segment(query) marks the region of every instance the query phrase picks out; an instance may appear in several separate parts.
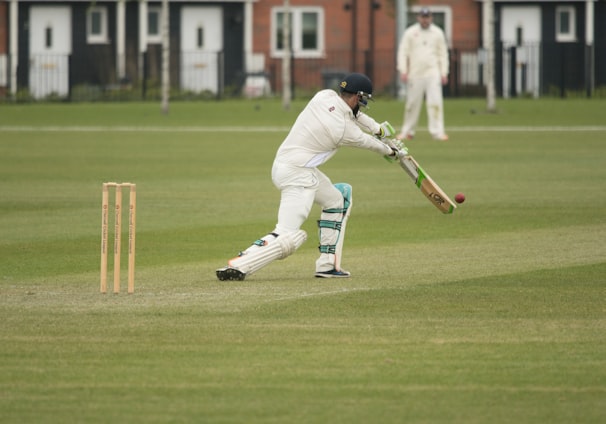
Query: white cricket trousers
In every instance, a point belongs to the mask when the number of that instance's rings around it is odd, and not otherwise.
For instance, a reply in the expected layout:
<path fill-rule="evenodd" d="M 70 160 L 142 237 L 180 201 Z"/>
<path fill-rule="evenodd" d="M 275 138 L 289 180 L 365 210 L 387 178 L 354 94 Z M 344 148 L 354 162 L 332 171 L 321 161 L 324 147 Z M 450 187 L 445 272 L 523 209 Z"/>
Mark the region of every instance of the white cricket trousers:
<path fill-rule="evenodd" d="M 437 77 L 409 79 L 407 85 L 406 103 L 404 114 L 404 122 L 401 134 L 405 137 L 408 135 L 414 136 L 423 102 L 425 99 L 428 119 L 428 128 L 430 135 L 434 138 L 439 138 L 443 136 L 445 132 L 444 127 L 443 101 L 442 86 L 440 76 Z"/>
<path fill-rule="evenodd" d="M 344 199 L 342 193 L 337 189 L 326 175 L 316 168 L 308 168 L 293 166 L 275 161 L 272 170 L 272 180 L 274 184 L 281 192 L 281 197 L 278 215 L 278 221 L 273 232 L 277 234 L 283 234 L 299 230 L 308 217 L 315 202 L 323 209 L 342 209 L 344 205 Z M 321 253 L 316 263 L 316 272 L 329 271 L 335 268 L 335 254 Z M 325 245 L 335 245 L 339 236 L 339 232 L 335 230 L 322 230 L 320 244 Z M 342 220 L 343 215 L 323 213 L 321 219 Z"/>

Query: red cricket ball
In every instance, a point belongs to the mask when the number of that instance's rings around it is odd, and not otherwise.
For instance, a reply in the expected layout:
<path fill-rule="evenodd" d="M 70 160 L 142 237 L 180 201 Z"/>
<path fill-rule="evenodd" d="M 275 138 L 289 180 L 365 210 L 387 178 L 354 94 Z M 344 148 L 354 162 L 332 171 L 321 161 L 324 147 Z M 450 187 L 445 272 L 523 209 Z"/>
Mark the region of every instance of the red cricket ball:
<path fill-rule="evenodd" d="M 460 204 L 461 202 L 462 204 L 465 200 L 465 195 L 462 193 L 457 193 L 455 196 L 455 201 Z"/>

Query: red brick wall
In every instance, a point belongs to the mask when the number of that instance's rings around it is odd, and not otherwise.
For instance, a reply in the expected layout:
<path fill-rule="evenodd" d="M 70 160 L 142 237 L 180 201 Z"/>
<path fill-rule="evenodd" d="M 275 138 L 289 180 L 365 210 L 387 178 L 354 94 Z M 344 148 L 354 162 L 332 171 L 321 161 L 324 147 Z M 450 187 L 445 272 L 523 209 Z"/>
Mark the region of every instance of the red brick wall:
<path fill-rule="evenodd" d="M 393 81 L 395 69 L 394 52 L 395 36 L 395 16 L 391 0 L 379 0 L 380 8 L 374 12 L 374 52 L 367 62 L 363 53 L 369 50 L 371 43 L 369 39 L 371 27 L 370 1 L 364 0 L 290 0 L 291 7 L 306 6 L 323 7 L 325 20 L 324 35 L 326 59 L 295 59 L 294 64 L 295 80 L 298 72 L 306 75 L 317 74 L 315 89 L 321 85 L 321 71 L 325 69 L 336 69 L 345 71 L 368 72 L 368 62 L 374 63 L 372 73 L 375 87 L 386 87 Z M 253 4 L 254 20 L 253 49 L 255 53 L 263 53 L 267 56 L 266 64 L 268 68 L 279 70 L 281 61 L 270 57 L 271 8 L 284 5 L 282 0 L 264 0 Z M 352 35 L 352 9 L 346 10 L 344 4 L 350 4 L 354 1 L 357 3 L 355 39 Z M 274 80 L 279 85 L 279 75 Z M 355 55 L 351 53 L 355 46 Z"/>
<path fill-rule="evenodd" d="M 370 2 L 365 0 L 290 0 L 291 7 L 306 6 L 322 7 L 325 12 L 325 34 L 326 50 L 352 48 L 352 10 L 345 10 L 344 4 L 350 4 L 354 1 L 357 3 L 356 38 L 357 47 L 362 50 L 368 48 L 369 42 Z M 284 5 L 282 0 L 264 0 L 254 4 L 254 52 L 269 52 L 271 11 L 273 7 Z M 381 6 L 375 13 L 375 26 L 376 46 L 380 45 L 386 48 L 392 48 L 394 44 L 395 24 L 395 16 L 391 0 L 377 0 Z"/>
<path fill-rule="evenodd" d="M 397 78 L 395 67 L 395 53 L 397 48 L 395 10 L 395 0 L 373 0 L 381 6 L 371 15 L 371 0 L 290 0 L 291 7 L 304 6 L 322 7 L 324 11 L 325 25 L 324 32 L 326 57 L 322 59 L 294 59 L 294 72 L 296 81 L 313 81 L 308 84 L 309 88 L 318 88 L 321 84 L 321 73 L 325 68 L 370 73 L 376 90 L 387 91 Z M 473 0 L 444 0 L 437 2 L 430 0 L 418 0 L 414 4 L 431 6 L 442 5 L 450 6 L 452 10 L 452 46 L 456 49 L 476 49 L 479 45 L 481 4 Z M 263 0 L 253 4 L 254 20 L 253 49 L 255 53 L 265 53 L 267 70 L 274 71 L 274 83 L 279 92 L 281 86 L 280 77 L 281 61 L 270 57 L 270 49 L 271 13 L 272 7 L 283 6 L 283 0 Z M 355 39 L 352 33 L 352 11 L 351 6 L 354 2 L 356 6 Z M 370 40 L 371 25 L 370 16 L 374 16 L 374 42 Z M 344 9 L 346 4 L 350 6 L 349 10 Z M 364 57 L 368 51 L 371 57 Z M 299 74 L 304 78 L 298 78 Z"/>
<path fill-rule="evenodd" d="M 0 54 L 8 54 L 8 10 L 6 1 L 0 0 Z"/>
<path fill-rule="evenodd" d="M 437 5 L 444 6 L 450 6 L 452 13 L 452 44 L 453 48 L 475 48 L 479 47 L 480 40 L 481 10 L 481 4 L 475 0 L 443 0 L 439 2 L 435 2 L 430 0 L 420 0 L 415 4 L 429 7 Z"/>

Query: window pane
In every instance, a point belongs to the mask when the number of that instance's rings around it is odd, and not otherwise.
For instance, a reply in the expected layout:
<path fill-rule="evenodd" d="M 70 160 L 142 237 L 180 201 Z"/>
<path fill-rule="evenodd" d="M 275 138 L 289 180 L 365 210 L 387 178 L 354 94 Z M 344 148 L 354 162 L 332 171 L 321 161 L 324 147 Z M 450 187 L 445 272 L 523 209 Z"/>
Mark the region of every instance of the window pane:
<path fill-rule="evenodd" d="M 198 27 L 197 30 L 197 40 L 196 44 L 198 48 L 203 48 L 204 46 L 204 28 L 202 27 Z"/>
<path fill-rule="evenodd" d="M 571 33 L 570 32 L 570 13 L 567 11 L 561 11 L 559 15 L 559 32 L 565 34 Z"/>
<path fill-rule="evenodd" d="M 160 34 L 159 23 L 159 15 L 156 11 L 152 11 L 148 13 L 148 34 L 151 35 L 158 35 Z"/>
<path fill-rule="evenodd" d="M 517 27 L 516 30 L 516 46 L 522 46 L 523 42 L 523 28 L 521 27 Z"/>
<path fill-rule="evenodd" d="M 45 47 L 48 48 L 52 48 L 52 29 L 51 27 L 47 27 L 45 31 Z"/>
<path fill-rule="evenodd" d="M 101 35 L 102 33 L 102 14 L 98 11 L 92 11 L 91 14 L 91 27 L 90 34 L 93 35 Z"/>
<path fill-rule="evenodd" d="M 276 18 L 276 46 L 278 50 L 283 50 L 283 33 L 282 29 L 283 23 L 283 14 L 282 12 L 278 12 Z"/>
<path fill-rule="evenodd" d="M 302 37 L 302 50 L 314 50 L 318 48 L 318 17 L 316 13 L 302 13 L 302 26 L 303 30 Z"/>

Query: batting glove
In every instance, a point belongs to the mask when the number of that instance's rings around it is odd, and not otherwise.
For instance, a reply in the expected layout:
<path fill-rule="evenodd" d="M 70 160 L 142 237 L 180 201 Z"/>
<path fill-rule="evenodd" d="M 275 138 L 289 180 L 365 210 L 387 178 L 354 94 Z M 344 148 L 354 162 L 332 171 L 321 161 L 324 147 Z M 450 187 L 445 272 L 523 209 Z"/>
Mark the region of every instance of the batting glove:
<path fill-rule="evenodd" d="M 397 139 L 393 140 L 387 140 L 387 144 L 392 150 L 392 155 L 384 155 L 385 159 L 392 163 L 397 161 L 404 156 L 408 155 L 408 149 L 404 145 L 402 141 Z"/>
<path fill-rule="evenodd" d="M 388 145 L 391 147 L 401 151 L 405 152 L 405 154 L 408 154 L 408 149 L 407 149 L 402 141 L 403 140 L 395 139 L 391 139 L 393 140 L 389 140 Z"/>
<path fill-rule="evenodd" d="M 382 139 L 389 138 L 393 137 L 395 134 L 395 130 L 391 124 L 387 121 L 384 121 L 384 122 L 380 124 L 380 132 L 378 136 Z"/>

